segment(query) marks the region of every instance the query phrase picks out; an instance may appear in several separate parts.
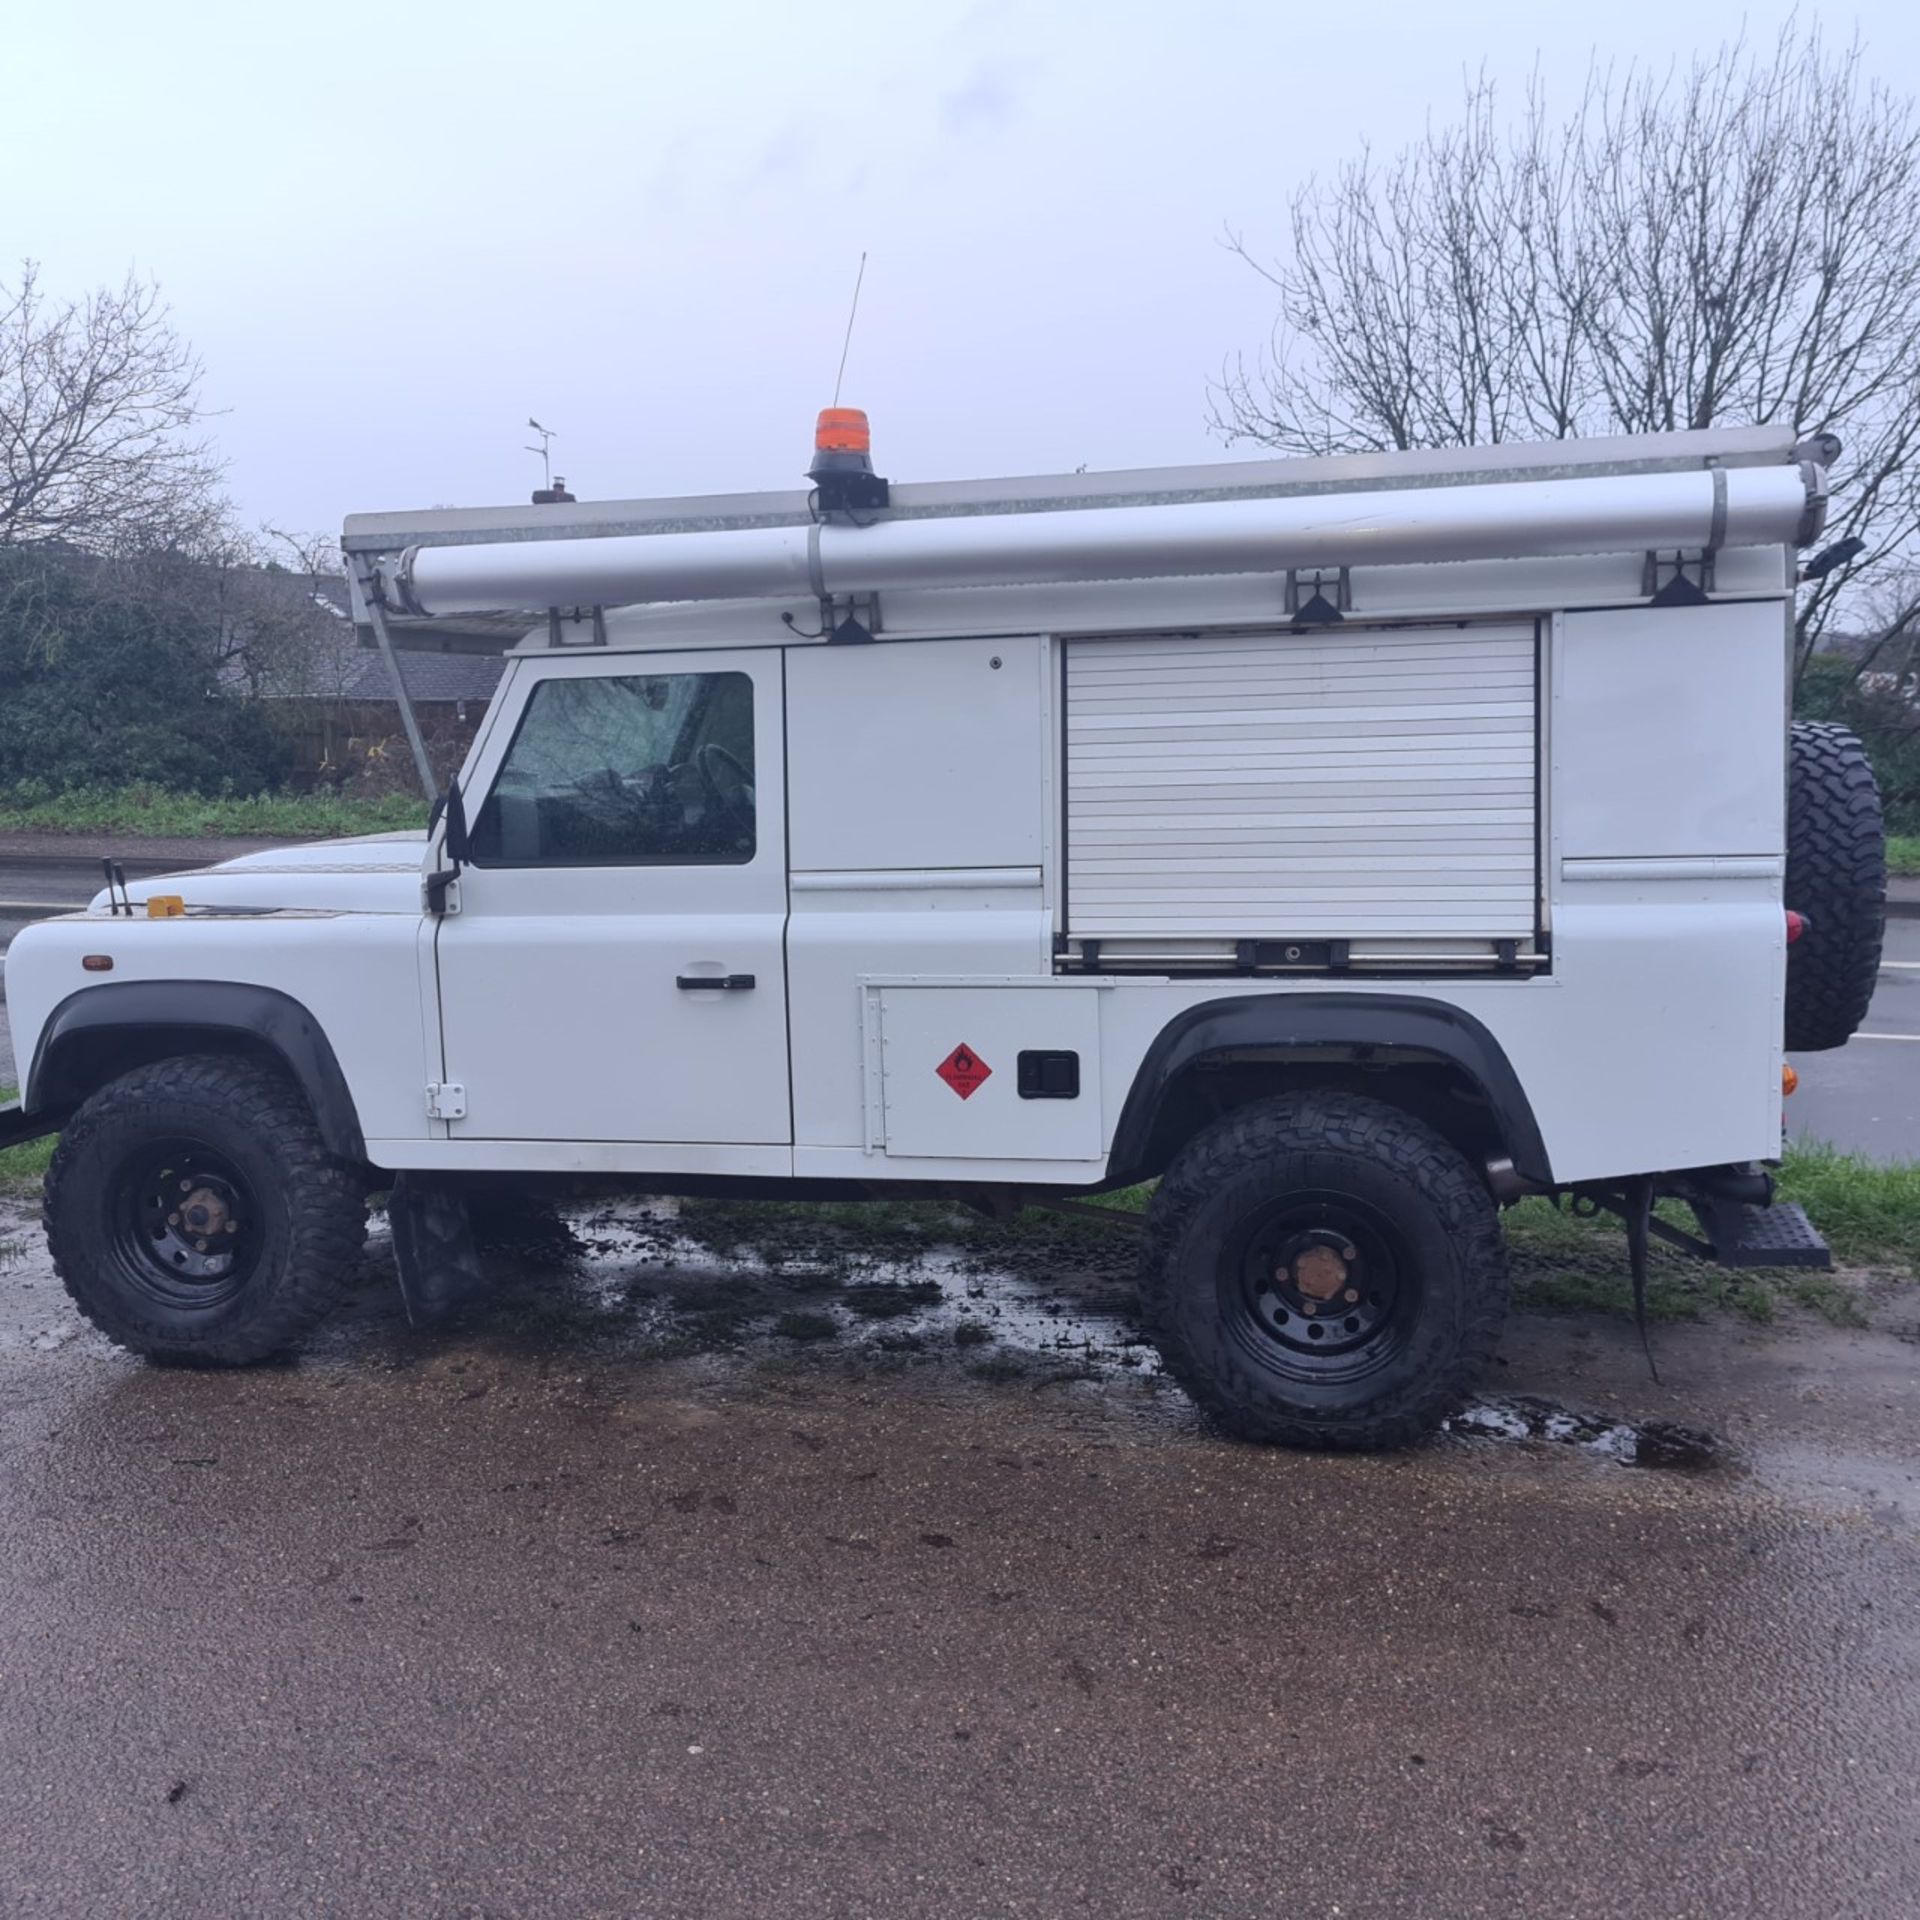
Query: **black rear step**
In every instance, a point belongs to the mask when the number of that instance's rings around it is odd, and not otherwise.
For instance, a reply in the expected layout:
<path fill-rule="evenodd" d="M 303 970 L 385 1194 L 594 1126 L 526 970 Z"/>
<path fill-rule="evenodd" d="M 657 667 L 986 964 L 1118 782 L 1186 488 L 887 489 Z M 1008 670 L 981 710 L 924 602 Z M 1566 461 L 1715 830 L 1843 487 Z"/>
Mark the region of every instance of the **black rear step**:
<path fill-rule="evenodd" d="M 1677 1198 L 1688 1204 L 1699 1226 L 1699 1234 L 1690 1233 L 1647 1208 L 1646 1234 L 1698 1257 L 1732 1269 L 1781 1268 L 1829 1271 L 1833 1264 L 1830 1248 L 1799 1203 L 1773 1202 L 1773 1175 L 1754 1164 L 1693 1169 L 1683 1173 L 1649 1178 L 1647 1198 Z M 1575 1213 L 1607 1210 L 1633 1222 L 1636 1194 L 1630 1189 L 1597 1187 L 1577 1190 L 1573 1202 Z"/>
<path fill-rule="evenodd" d="M 1697 1238 L 1655 1217 L 1649 1224 L 1656 1236 L 1731 1269 L 1784 1268 L 1831 1270 L 1832 1252 L 1799 1203 L 1781 1202 L 1766 1206 L 1719 1198 L 1693 1198 L 1689 1200 L 1703 1237 Z"/>

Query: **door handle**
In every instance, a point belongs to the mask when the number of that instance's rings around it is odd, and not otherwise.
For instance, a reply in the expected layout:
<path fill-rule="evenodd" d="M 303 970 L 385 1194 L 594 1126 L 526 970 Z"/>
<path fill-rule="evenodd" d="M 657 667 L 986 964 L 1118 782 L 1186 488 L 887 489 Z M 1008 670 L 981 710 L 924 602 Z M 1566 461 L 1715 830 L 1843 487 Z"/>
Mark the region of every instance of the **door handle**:
<path fill-rule="evenodd" d="M 717 991 L 733 992 L 753 990 L 756 984 L 756 977 L 752 974 L 726 974 L 728 975 L 677 976 L 676 985 L 682 991 Z"/>

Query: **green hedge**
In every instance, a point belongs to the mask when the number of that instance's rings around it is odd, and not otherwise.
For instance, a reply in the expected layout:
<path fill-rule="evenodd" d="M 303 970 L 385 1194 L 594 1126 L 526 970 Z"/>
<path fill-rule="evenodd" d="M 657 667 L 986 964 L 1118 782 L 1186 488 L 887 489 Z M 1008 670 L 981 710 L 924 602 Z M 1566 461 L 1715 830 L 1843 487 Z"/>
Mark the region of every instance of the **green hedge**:
<path fill-rule="evenodd" d="M 252 793 L 277 787 L 291 766 L 292 748 L 261 702 L 222 689 L 227 661 L 221 611 L 193 591 L 201 576 L 158 555 L 125 564 L 0 544 L 0 784 L 35 780 L 55 789 L 136 779 L 173 791 Z"/>
<path fill-rule="evenodd" d="M 1890 834 L 1920 839 L 1920 732 L 1912 709 L 1900 696 L 1863 691 L 1854 680 L 1851 664 L 1837 657 L 1819 656 L 1808 663 L 1802 675 L 1795 703 L 1799 718 L 1839 721 L 1854 729 L 1868 749 L 1880 785 Z"/>
<path fill-rule="evenodd" d="M 102 832 L 163 837 L 230 836 L 272 838 L 328 837 L 424 827 L 428 815 L 425 801 L 403 794 L 351 799 L 330 793 L 192 794 L 141 784 L 83 786 L 60 792 L 41 782 L 27 781 L 0 788 L 0 831 Z"/>

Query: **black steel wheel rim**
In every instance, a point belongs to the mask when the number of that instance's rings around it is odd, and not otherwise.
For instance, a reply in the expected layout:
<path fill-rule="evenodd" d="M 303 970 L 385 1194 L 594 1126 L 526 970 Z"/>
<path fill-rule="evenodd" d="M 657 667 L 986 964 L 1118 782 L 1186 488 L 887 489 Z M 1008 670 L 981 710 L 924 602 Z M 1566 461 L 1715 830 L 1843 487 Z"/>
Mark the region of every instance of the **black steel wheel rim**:
<path fill-rule="evenodd" d="M 151 1303 L 173 1310 L 206 1311 L 226 1305 L 244 1289 L 258 1262 L 263 1224 L 251 1184 L 232 1159 L 201 1140 L 181 1137 L 147 1143 L 122 1158 L 113 1186 L 115 1197 L 110 1238 L 114 1262 L 127 1285 Z"/>
<path fill-rule="evenodd" d="M 1253 1212 L 1229 1244 L 1220 1275 L 1221 1317 L 1230 1339 L 1265 1370 L 1296 1381 L 1333 1386 L 1362 1379 L 1388 1365 L 1407 1345 L 1422 1297 L 1411 1241 L 1388 1212 L 1357 1195 L 1334 1189 L 1309 1189 L 1278 1196 Z"/>

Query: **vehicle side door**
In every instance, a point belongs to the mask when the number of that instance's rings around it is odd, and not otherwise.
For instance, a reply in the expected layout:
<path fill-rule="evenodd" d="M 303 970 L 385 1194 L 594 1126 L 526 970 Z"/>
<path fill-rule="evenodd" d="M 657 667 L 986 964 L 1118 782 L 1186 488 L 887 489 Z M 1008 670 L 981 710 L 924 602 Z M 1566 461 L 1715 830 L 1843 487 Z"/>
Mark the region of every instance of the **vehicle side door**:
<path fill-rule="evenodd" d="M 451 1139 L 655 1143 L 678 1148 L 785 1144 L 792 1141 L 784 948 L 787 901 L 782 657 L 778 649 L 622 654 L 529 663 L 531 683 L 522 706 L 474 769 L 469 858 L 459 880 L 459 910 L 441 922 L 437 950 L 445 1078 L 461 1087 L 466 1113 L 449 1121 Z"/>

